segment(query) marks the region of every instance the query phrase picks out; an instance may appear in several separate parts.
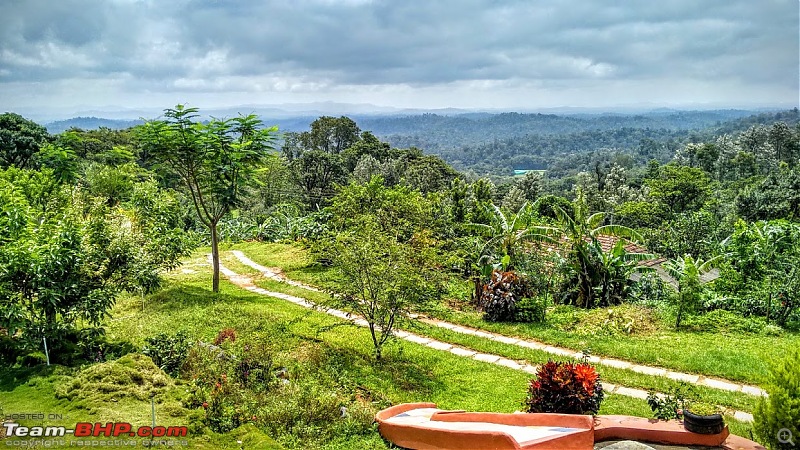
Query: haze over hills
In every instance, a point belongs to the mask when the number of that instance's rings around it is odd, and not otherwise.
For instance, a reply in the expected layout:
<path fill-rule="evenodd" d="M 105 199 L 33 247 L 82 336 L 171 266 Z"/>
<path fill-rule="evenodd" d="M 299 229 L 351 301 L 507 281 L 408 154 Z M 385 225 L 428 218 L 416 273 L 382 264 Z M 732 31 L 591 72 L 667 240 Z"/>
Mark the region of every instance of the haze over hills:
<path fill-rule="evenodd" d="M 242 105 L 201 110 L 202 117 L 234 117 L 240 114 L 257 114 L 266 124 L 277 125 L 281 131 L 304 131 L 312 121 L 321 116 L 348 116 L 356 120 L 361 128 L 382 136 L 415 134 L 445 128 L 459 128 L 469 123 L 489 127 L 491 130 L 483 130 L 485 136 L 501 137 L 523 133 L 548 133 L 631 125 L 628 118 L 636 117 L 637 126 L 689 129 L 720 121 L 743 117 L 765 111 L 776 111 L 780 108 L 685 110 L 662 107 L 656 108 L 583 108 L 567 107 L 510 111 L 501 109 L 409 109 L 360 104 L 321 102 L 317 103 L 295 103 L 275 105 Z M 45 125 L 51 133 L 60 133 L 72 127 L 87 129 L 105 128 L 122 129 L 162 116 L 164 109 L 134 109 L 114 107 L 105 107 L 70 112 L 53 110 L 48 112 L 15 111 Z M 516 132 L 493 132 L 500 122 L 508 123 L 513 114 Z M 568 125 L 570 129 L 559 129 Z M 604 117 L 598 123 L 597 117 Z"/>
<path fill-rule="evenodd" d="M 435 109 L 415 108 L 402 108 L 364 103 L 329 102 L 266 104 L 246 104 L 208 108 L 188 102 L 186 106 L 199 106 L 204 117 L 234 117 L 240 114 L 255 114 L 268 121 L 284 121 L 288 119 L 310 118 L 309 123 L 319 116 L 327 115 L 336 116 L 409 116 L 427 114 L 446 116 L 474 114 L 498 114 L 507 112 L 570 115 L 597 115 L 668 114 L 684 111 L 706 112 L 713 111 L 746 111 L 750 113 L 790 109 L 793 105 L 754 106 L 706 105 L 667 106 L 646 103 L 611 107 L 576 107 L 568 106 L 552 108 L 444 108 Z M 17 108 L 8 110 L 47 125 L 53 124 L 56 132 L 65 125 L 60 122 L 71 121 L 78 123 L 75 119 L 87 118 L 131 122 L 156 118 L 162 115 L 164 108 L 131 108 L 113 105 L 100 107 L 92 106 L 73 108 Z M 112 128 L 124 127 L 127 125 L 110 123 L 103 125 Z"/>

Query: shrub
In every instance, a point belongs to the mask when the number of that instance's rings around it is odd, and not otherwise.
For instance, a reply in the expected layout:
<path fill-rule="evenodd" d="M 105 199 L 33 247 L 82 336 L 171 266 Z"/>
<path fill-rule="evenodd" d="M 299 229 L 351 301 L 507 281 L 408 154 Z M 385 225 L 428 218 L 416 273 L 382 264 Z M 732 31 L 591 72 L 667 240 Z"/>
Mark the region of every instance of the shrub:
<path fill-rule="evenodd" d="M 573 331 L 577 334 L 592 336 L 620 336 L 651 333 L 658 328 L 658 319 L 650 308 L 634 305 L 621 305 L 613 308 L 596 309 L 588 311 L 580 316 L 580 321 L 569 331 Z"/>
<path fill-rule="evenodd" d="M 232 343 L 236 341 L 236 333 L 235 329 L 231 328 L 225 328 L 219 332 L 217 336 L 212 343 L 217 346 L 218 346 L 227 341 L 229 341 Z"/>
<path fill-rule="evenodd" d="M 171 336 L 165 333 L 162 333 L 150 338 L 146 338 L 144 347 L 142 353 L 150 357 L 157 366 L 172 376 L 177 376 L 181 366 L 186 359 L 189 350 L 192 345 L 186 332 L 184 331 L 178 331 L 175 335 Z"/>
<path fill-rule="evenodd" d="M 30 353 L 18 356 L 16 361 L 20 366 L 25 367 L 34 367 L 40 365 L 46 364 L 47 361 L 45 353 L 40 351 L 36 351 Z"/>
<path fill-rule="evenodd" d="M 592 365 L 585 363 L 574 363 L 549 361 L 538 369 L 536 378 L 531 381 L 526 402 L 527 412 L 536 413 L 597 414 L 604 396 L 598 373 Z"/>
<path fill-rule="evenodd" d="M 188 385 L 188 396 L 184 398 L 184 406 L 188 408 L 202 408 L 204 413 L 201 422 L 215 432 L 224 433 L 233 429 L 247 422 L 253 416 L 253 409 L 250 404 L 258 401 L 248 402 L 251 393 L 238 383 L 237 374 L 231 370 L 231 365 L 236 363 L 230 358 L 221 358 L 220 353 L 207 347 L 198 346 L 191 349 L 186 361 L 181 370 L 182 376 L 191 380 Z M 232 373 L 230 378 L 227 373 Z"/>
<path fill-rule="evenodd" d="M 4 363 L 10 365 L 15 361 L 20 352 L 17 341 L 8 335 L 7 330 L 0 328 L 0 363 Z"/>
<path fill-rule="evenodd" d="M 273 360 L 269 352 L 262 348 L 257 349 L 253 349 L 249 346 L 245 346 L 241 358 L 236 361 L 234 366 L 233 373 L 237 381 L 243 385 L 256 390 L 268 390 L 276 381 L 273 371 Z"/>
<path fill-rule="evenodd" d="M 483 287 L 479 302 L 479 306 L 483 308 L 485 315 L 485 319 L 491 321 L 511 321 L 515 319 L 516 304 L 518 300 L 531 296 L 532 293 L 528 281 L 522 276 L 516 272 L 512 271 L 503 272 L 496 270 L 492 272 L 490 280 Z"/>
<path fill-rule="evenodd" d="M 683 323 L 688 330 L 708 332 L 735 333 L 752 333 L 756 334 L 764 332 L 766 327 L 765 319 L 758 317 L 743 317 L 736 313 L 730 311 L 718 309 L 704 314 L 700 314 L 691 316 L 687 316 Z M 771 333 L 774 333 L 776 327 L 772 326 Z"/>
<path fill-rule="evenodd" d="M 323 350 L 315 345 L 304 347 L 291 354 L 274 353 L 268 343 L 262 341 L 238 342 L 227 349 L 227 356 L 222 358 L 216 350 L 201 346 L 194 346 L 181 370 L 181 377 L 190 380 L 187 384 L 188 395 L 182 398 L 184 407 L 198 411 L 196 423 L 217 432 L 224 432 L 249 424 L 255 425 L 290 448 L 321 448 L 335 438 L 373 432 L 372 423 L 376 409 L 389 405 L 385 400 L 373 397 L 369 391 L 359 389 L 357 380 L 350 378 L 352 360 L 347 356 Z"/>
<path fill-rule="evenodd" d="M 514 320 L 518 322 L 525 322 L 542 323 L 545 321 L 547 305 L 547 300 L 542 298 L 535 297 L 533 298 L 524 298 L 514 304 Z"/>
<path fill-rule="evenodd" d="M 668 390 L 665 394 L 660 395 L 652 391 L 648 393 L 647 402 L 653 412 L 656 419 L 666 420 L 677 419 L 682 419 L 684 409 L 686 408 L 694 394 L 692 387 L 684 382 L 681 382 L 679 386 Z"/>
<path fill-rule="evenodd" d="M 770 374 L 770 381 L 765 388 L 769 396 L 760 400 L 756 408 L 754 416 L 754 429 L 760 440 L 772 449 L 784 449 L 795 448 L 792 444 L 779 442 L 778 433 L 785 428 L 794 436 L 795 442 L 800 434 L 800 351 L 794 350 L 784 359 L 772 367 Z"/>
<path fill-rule="evenodd" d="M 659 275 L 655 273 L 644 273 L 638 281 L 634 284 L 631 292 L 631 296 L 633 300 L 646 306 L 658 306 L 669 302 L 671 296 L 673 291 L 671 287 L 661 279 Z"/>
<path fill-rule="evenodd" d="M 259 235 L 259 227 L 253 221 L 243 217 L 231 217 L 223 219 L 219 223 L 219 227 L 218 231 L 220 238 L 220 240 L 233 243 L 257 239 Z"/>

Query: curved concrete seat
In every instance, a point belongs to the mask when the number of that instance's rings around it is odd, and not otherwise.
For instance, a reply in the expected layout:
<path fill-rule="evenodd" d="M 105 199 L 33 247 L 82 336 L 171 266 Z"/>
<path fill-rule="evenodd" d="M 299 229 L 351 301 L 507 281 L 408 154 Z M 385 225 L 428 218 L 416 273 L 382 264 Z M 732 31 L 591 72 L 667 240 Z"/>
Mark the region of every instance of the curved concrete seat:
<path fill-rule="evenodd" d="M 558 414 L 530 414 L 520 413 L 510 414 L 440 410 L 432 403 L 409 403 L 394 406 L 378 412 L 376 417 L 381 435 L 386 439 L 403 448 L 422 450 L 452 450 L 461 449 L 484 450 L 530 450 L 537 449 L 592 450 L 595 442 L 618 439 L 674 445 L 715 447 L 728 450 L 765 450 L 759 444 L 729 433 L 727 426 L 721 434 L 703 435 L 686 431 L 680 421 L 667 421 L 626 416 L 598 416 Z"/>
<path fill-rule="evenodd" d="M 379 431 L 384 437 L 399 446 L 410 449 L 431 450 L 456 449 L 493 450 L 574 449 L 591 449 L 593 445 L 592 417 L 587 416 L 552 414 L 505 414 L 439 410 L 431 403 L 401 404 L 379 412 L 376 418 L 379 424 Z"/>

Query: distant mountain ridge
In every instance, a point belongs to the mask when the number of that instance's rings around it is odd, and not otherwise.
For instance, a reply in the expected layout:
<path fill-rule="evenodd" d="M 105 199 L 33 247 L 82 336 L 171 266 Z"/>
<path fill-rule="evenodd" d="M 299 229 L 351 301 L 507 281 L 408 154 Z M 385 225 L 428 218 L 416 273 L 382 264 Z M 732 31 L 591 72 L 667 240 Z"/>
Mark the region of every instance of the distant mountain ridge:
<path fill-rule="evenodd" d="M 77 117 L 69 119 L 51 122 L 44 124 L 50 134 L 58 134 L 73 128 L 79 128 L 85 130 L 90 130 L 102 128 L 107 128 L 115 130 L 126 129 L 144 123 L 142 120 L 128 120 L 110 119 L 95 117 Z"/>
<path fill-rule="evenodd" d="M 386 108 L 381 112 L 364 112 L 368 106 L 347 110 L 348 104 L 331 104 L 314 111 L 302 110 L 303 104 L 294 105 L 297 111 L 252 105 L 201 111 L 205 117 L 235 117 L 240 114 L 256 114 L 268 125 L 277 125 L 281 131 L 303 131 L 317 118 L 324 115 L 346 115 L 356 120 L 361 130 L 368 130 L 381 137 L 416 136 L 423 134 L 451 134 L 446 131 L 473 129 L 465 134 L 460 131 L 450 145 L 460 145 L 486 139 L 500 139 L 529 134 L 561 134 L 569 132 L 612 129 L 622 127 L 680 129 L 704 128 L 717 123 L 750 116 L 759 112 L 752 110 L 723 110 L 687 111 L 660 109 L 638 114 L 581 112 L 555 114 L 508 112 L 487 112 L 452 109 L 440 110 L 406 110 Z M 74 127 L 84 129 L 96 129 L 102 127 L 113 129 L 123 129 L 143 123 L 143 118 L 135 119 L 114 117 L 80 116 L 64 120 L 51 121 L 44 124 L 50 133 L 59 133 Z M 157 113 L 151 116 L 141 115 L 146 118 L 157 118 Z M 436 142 L 436 146 L 441 146 L 443 142 Z"/>
<path fill-rule="evenodd" d="M 800 119 L 796 109 L 768 112 L 745 110 L 681 111 L 662 109 L 640 114 L 552 114 L 505 112 L 500 113 L 474 112 L 455 114 L 442 114 L 427 112 L 420 114 L 348 114 L 363 131 L 368 131 L 397 148 L 417 147 L 426 153 L 438 155 L 459 170 L 473 170 L 478 173 L 510 174 L 513 169 L 544 169 L 566 173 L 579 167 L 584 170 L 595 152 L 628 154 L 632 158 L 668 160 L 676 149 L 688 142 L 704 142 L 724 133 L 735 134 L 756 125 L 768 125 L 778 120 L 795 127 Z M 122 129 L 140 124 L 144 121 L 90 117 L 77 117 L 45 124 L 53 135 L 72 128 L 95 129 L 102 127 Z M 270 116 L 268 111 L 261 110 L 260 117 L 267 126 L 277 125 L 281 132 L 299 132 L 308 130 L 311 123 L 321 115 L 303 113 L 289 117 Z M 203 111 L 203 116 L 235 117 L 239 112 L 217 110 Z M 257 113 L 241 108 L 244 114 Z"/>

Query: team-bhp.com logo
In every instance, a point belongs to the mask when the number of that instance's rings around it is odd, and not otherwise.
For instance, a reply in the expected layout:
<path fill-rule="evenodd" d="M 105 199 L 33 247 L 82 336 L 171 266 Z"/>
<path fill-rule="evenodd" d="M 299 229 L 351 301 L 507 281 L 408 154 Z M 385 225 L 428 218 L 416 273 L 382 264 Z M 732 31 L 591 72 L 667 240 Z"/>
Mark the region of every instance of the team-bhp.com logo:
<path fill-rule="evenodd" d="M 106 423 L 106 424 L 82 422 L 76 424 L 74 429 L 68 429 L 62 426 L 37 426 L 25 427 L 15 423 L 4 423 L 5 436 L 10 437 L 62 437 L 69 434 L 78 437 L 142 437 L 146 438 L 175 437 L 186 437 L 188 428 L 184 426 L 173 426 L 169 427 L 159 426 L 154 427 L 144 426 L 134 428 L 130 423 Z"/>

